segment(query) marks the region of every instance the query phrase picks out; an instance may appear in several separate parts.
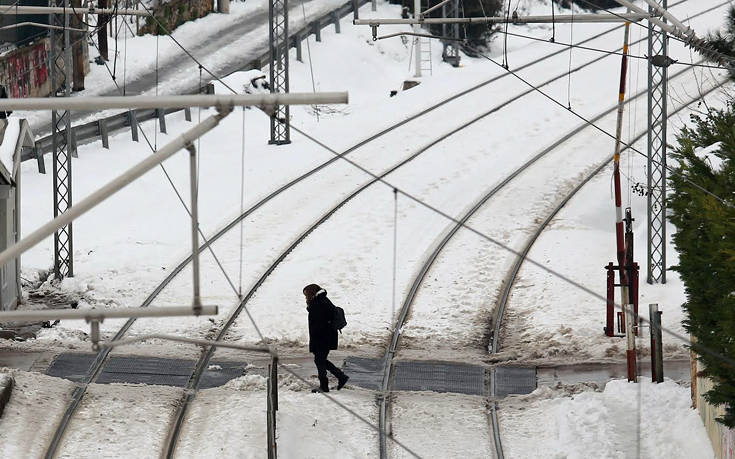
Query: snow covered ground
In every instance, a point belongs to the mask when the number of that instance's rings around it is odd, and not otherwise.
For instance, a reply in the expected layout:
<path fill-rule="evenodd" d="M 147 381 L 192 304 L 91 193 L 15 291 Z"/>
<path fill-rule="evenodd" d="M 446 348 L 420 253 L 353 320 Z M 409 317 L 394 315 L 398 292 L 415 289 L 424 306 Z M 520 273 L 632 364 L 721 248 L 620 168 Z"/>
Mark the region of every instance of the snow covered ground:
<path fill-rule="evenodd" d="M 715 457 L 697 412 L 692 407 L 688 389 L 670 381 L 656 385 L 646 380 L 634 385 L 623 380 L 615 380 L 608 383 L 601 392 L 586 388 L 541 388 L 529 395 L 510 397 L 500 403 L 499 417 L 501 438 L 506 456 L 512 458 L 561 458 L 578 459 L 592 457 L 611 459 L 636 457 L 655 459 L 693 458 L 708 459 Z"/>
<path fill-rule="evenodd" d="M 313 281 L 324 285 L 335 302 L 347 310 L 349 324 L 342 341 L 351 352 L 379 353 L 391 330 L 395 312 L 425 256 L 447 229 L 448 221 L 400 195 L 398 202 L 397 292 L 392 299 L 392 250 L 394 198 L 391 187 L 376 184 L 347 204 L 294 250 L 247 304 L 263 335 L 285 349 L 302 352 L 307 340 L 302 286 Z M 595 116 L 616 103 L 619 59 L 613 55 L 566 76 L 570 55 L 564 52 L 518 73 L 536 85 L 562 75 L 543 89 L 563 104 L 557 107 L 536 92 L 500 109 L 387 176 L 388 182 L 457 217 L 514 169 L 581 123 L 567 111 L 566 103 L 586 117 Z M 369 28 L 354 27 L 345 19 L 340 38 L 330 29 L 323 32 L 324 42 L 310 44 L 316 90 L 349 90 L 351 104 L 322 110 L 318 120 L 312 107 L 292 108 L 293 124 L 340 152 L 380 130 L 461 90 L 506 72 L 486 59 L 465 57 L 459 70 L 439 63 L 441 50 L 433 45 L 434 75 L 422 78 L 420 86 L 389 97 L 408 75 L 410 44 L 397 39 L 372 42 Z M 60 288 L 83 308 L 136 307 L 190 250 L 188 216 L 161 170 L 156 170 L 74 223 L 76 277 L 64 280 Z M 234 292 L 208 252 L 202 255 L 203 302 L 222 306 L 214 325 L 205 317 L 138 321 L 130 334 L 161 332 L 203 337 L 215 329 L 237 301 L 237 290 L 247 291 L 281 252 L 314 221 L 371 178 L 340 160 L 264 206 L 244 221 L 243 235 L 236 228 L 212 246 L 234 286 Z M 485 356 L 489 318 L 512 255 L 462 230 L 446 249 L 428 275 L 407 322 L 403 343 L 412 357 L 465 359 Z M 279 186 L 333 156 L 293 131 L 290 146 L 267 146 L 268 119 L 254 109 L 233 113 L 199 142 L 201 231 L 208 236 Z M 621 355 L 601 333 L 604 305 L 561 283 L 559 279 L 525 265 L 510 302 L 502 347 L 521 359 L 554 362 L 555 358 L 597 360 Z M 527 234 L 583 173 L 612 153 L 613 140 L 590 130 L 561 146 L 498 195 L 469 222 L 472 227 L 515 249 L 525 241 Z M 582 191 L 540 239 L 530 256 L 604 294 L 604 264 L 613 259 L 613 203 L 609 196 L 609 174 L 602 173 Z M 186 456 L 214 455 L 222 448 L 260 458 L 265 443 L 263 382 L 247 375 L 247 380 L 199 393 L 188 416 L 179 454 Z M 377 443 L 374 431 L 321 397 L 287 385 L 279 414 L 279 451 L 286 456 L 375 456 Z M 440 394 L 398 394 L 392 430 L 398 439 L 430 458 L 437 449 L 436 433 L 458 428 L 441 414 L 453 409 L 464 427 L 453 434 L 450 449 L 488 458 L 491 444 L 484 399 Z M 350 158 L 378 175 L 460 124 L 529 89 L 510 75 L 350 153 Z M 582 451 L 586 441 L 541 449 L 530 428 L 539 427 L 544 410 L 573 413 L 559 429 L 566 435 L 589 424 L 586 411 L 555 392 L 528 416 L 510 404 L 500 426 L 512 457 L 545 457 L 549 451 Z M 151 153 L 144 142 L 136 144 L 124 132 L 110 138 L 110 152 L 95 144 L 82 146 L 73 165 L 76 201 Z M 75 427 L 75 435 L 62 451 L 70 456 L 90 451 L 94 420 L 107 413 L 106 398 L 117 398 L 111 406 L 123 408 L 142 397 L 140 387 L 96 386 Z M 38 175 L 33 164 L 23 164 L 23 234 L 27 234 L 51 217 L 51 177 Z M 156 388 L 157 400 L 141 401 L 139 410 L 108 432 L 114 447 L 144 428 L 139 415 L 148 414 L 163 421 L 170 412 L 173 391 Z M 671 273 L 666 287 L 643 286 L 641 304 L 658 301 L 664 311 L 664 325 L 680 331 L 682 286 Z M 14 347 L 88 348 L 85 323 L 67 321 L 42 332 L 38 341 Z M 557 45 L 508 37 L 511 69 L 558 49 Z M 672 404 L 660 402 L 662 418 L 691 420 L 691 413 L 679 402 L 687 390 L 671 384 L 646 389 Z M 191 300 L 191 271 L 186 268 L 154 302 L 153 306 L 187 305 Z M 36 280 L 51 266 L 52 241 L 47 240 L 23 256 L 23 276 Z M 698 85 L 712 84 L 717 75 L 697 71 L 674 81 L 669 89 L 674 103 L 697 93 Z M 375 424 L 377 412 L 371 392 L 347 389 L 339 399 Z M 183 153 L 165 162 L 167 173 L 188 204 L 188 161 Z M 141 126 L 158 147 L 193 125 L 177 115 L 167 120 L 169 135 L 156 134 L 152 121 Z M 291 91 L 312 91 L 309 63 L 291 61 Z M 194 355 L 198 350 L 157 342 L 115 351 Z M 627 139 L 644 126 L 646 109 L 642 98 L 629 107 L 626 123 Z M 241 318 L 227 339 L 250 343 L 260 340 L 252 325 Z M 600 398 L 622 399 L 627 391 L 611 383 L 603 394 L 590 392 L 578 397 L 604 406 Z M 691 21 L 700 34 L 722 23 L 724 8 Z M 645 62 L 631 61 L 629 93 L 644 89 Z M 622 44 L 622 30 L 591 41 L 589 46 L 615 50 Z M 642 198 L 630 196 L 637 221 L 637 247 L 644 247 Z M 161 438 L 160 430 L 143 432 L 139 455 L 148 454 Z M 688 2 L 671 10 L 684 18 L 715 2 Z M 574 41 L 594 35 L 609 26 L 574 25 Z M 187 39 L 196 40 L 196 31 L 216 27 L 217 16 L 190 24 Z M 523 11 L 547 15 L 548 3 L 520 0 Z M 572 67 L 591 61 L 599 52 L 573 50 Z M 511 26 L 514 31 L 547 37 L 551 28 Z M 66 382 L 43 377 L 43 383 L 63 394 L 71 389 Z M 642 164 L 631 158 L 631 184 L 643 179 Z M 131 49 L 152 49 L 151 37 L 130 39 Z M 376 16 L 398 16 L 399 8 L 380 3 Z M 233 74 L 225 82 L 238 90 L 247 82 L 243 74 Z M 671 55 L 684 63 L 692 58 L 674 42 Z M 101 325 L 107 339 L 123 322 L 110 320 Z M 556 24 L 557 41 L 571 34 L 570 27 Z M 132 69 L 151 64 L 140 50 L 140 61 L 128 62 Z M 599 122 L 610 133 L 615 127 L 610 115 Z M 681 354 L 679 343 L 667 342 L 669 354 Z M 632 26 L 631 38 L 640 40 L 643 28 Z M 644 44 L 632 46 L 632 54 L 645 55 Z M 500 59 L 501 47 L 498 41 L 489 54 Z M 245 202 L 240 203 L 241 175 L 245 184 Z M 690 439 L 670 436 L 675 446 Z M 381 26 L 381 34 L 403 29 Z M 329 431 L 338 441 L 322 441 Z"/>
<path fill-rule="evenodd" d="M 192 457 L 257 458 L 264 457 L 266 450 L 266 379 L 260 376 L 252 375 L 234 380 L 221 388 L 203 390 L 197 396 L 185 421 L 177 451 L 177 457 Z M 279 384 L 279 405 L 277 421 L 278 431 L 277 446 L 279 456 L 307 458 L 334 457 L 356 458 L 377 457 L 377 432 L 319 394 L 312 394 L 309 387 L 284 377 Z M 341 392 L 334 397 L 374 425 L 377 421 L 373 393 L 359 389 Z"/>
<path fill-rule="evenodd" d="M 65 410 L 74 385 L 68 381 L 24 371 L 10 371 L 15 383 L 11 397 L 0 420 L 0 457 L 42 457 Z"/>

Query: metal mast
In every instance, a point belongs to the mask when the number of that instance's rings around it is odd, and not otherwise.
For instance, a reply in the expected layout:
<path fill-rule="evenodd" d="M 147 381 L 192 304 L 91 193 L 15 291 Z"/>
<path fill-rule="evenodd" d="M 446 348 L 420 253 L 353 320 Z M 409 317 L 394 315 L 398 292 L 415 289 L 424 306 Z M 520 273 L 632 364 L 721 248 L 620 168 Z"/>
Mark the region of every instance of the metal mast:
<path fill-rule="evenodd" d="M 288 24 L 288 0 L 270 0 L 269 11 L 270 35 L 270 71 L 271 93 L 289 93 Z M 276 105 L 270 119 L 271 137 L 269 143 L 278 145 L 290 143 L 290 134 L 289 105 Z"/>
<path fill-rule="evenodd" d="M 71 159 L 73 147 L 70 110 L 52 110 L 53 183 L 54 195 L 53 201 L 55 217 L 64 212 L 72 205 L 72 164 Z M 69 97 L 71 92 L 72 53 L 70 39 L 69 22 L 70 14 L 52 14 L 49 18 L 51 24 L 63 27 L 63 46 L 57 46 L 60 37 L 58 32 L 51 28 L 50 35 L 51 48 L 50 57 L 50 65 L 52 92 L 54 97 Z M 57 279 L 73 276 L 73 240 L 72 223 L 71 222 L 54 233 L 54 272 Z M 50 0 L 50 6 L 63 6 L 65 10 L 69 8 L 69 0 Z M 63 94 L 58 94 L 57 89 L 62 86 Z M 56 53 L 60 49 L 61 55 Z"/>
<path fill-rule="evenodd" d="M 454 38 L 454 41 L 447 40 L 443 41 L 443 50 L 442 57 L 444 61 L 449 63 L 456 67 L 459 65 L 460 58 L 458 46 L 460 35 L 460 26 L 458 22 L 453 24 L 442 24 L 442 36 L 447 37 Z M 449 2 L 443 5 L 443 18 L 461 18 L 459 0 L 450 0 Z"/>
<path fill-rule="evenodd" d="M 668 38 L 665 30 L 654 30 L 654 25 L 649 21 L 648 30 L 648 55 L 652 57 L 648 62 L 648 126 L 647 201 L 648 247 L 647 251 L 648 269 L 647 280 L 649 284 L 666 282 L 666 145 L 667 123 L 667 65 L 655 66 L 653 57 L 660 56 L 664 58 L 668 55 L 667 42 Z M 667 8 L 667 0 L 662 0 L 662 7 Z M 656 10 L 649 6 L 649 13 L 655 14 Z M 667 21 L 662 16 L 661 21 Z"/>

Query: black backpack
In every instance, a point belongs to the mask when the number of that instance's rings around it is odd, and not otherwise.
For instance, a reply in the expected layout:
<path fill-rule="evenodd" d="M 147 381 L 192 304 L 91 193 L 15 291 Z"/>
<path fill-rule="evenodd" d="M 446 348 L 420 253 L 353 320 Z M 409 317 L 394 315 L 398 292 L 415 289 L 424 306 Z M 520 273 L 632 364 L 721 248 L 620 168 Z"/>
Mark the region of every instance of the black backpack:
<path fill-rule="evenodd" d="M 332 322 L 332 326 L 335 331 L 339 331 L 341 334 L 341 331 L 347 324 L 344 311 L 341 307 L 334 306 Z"/>

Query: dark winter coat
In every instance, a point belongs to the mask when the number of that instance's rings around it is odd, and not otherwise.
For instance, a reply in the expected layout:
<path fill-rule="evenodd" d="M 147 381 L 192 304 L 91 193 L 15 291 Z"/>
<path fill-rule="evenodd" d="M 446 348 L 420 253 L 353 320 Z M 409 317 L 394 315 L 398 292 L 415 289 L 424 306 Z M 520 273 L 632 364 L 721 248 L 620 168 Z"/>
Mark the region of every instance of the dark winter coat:
<path fill-rule="evenodd" d="M 307 302 L 308 319 L 309 329 L 309 352 L 315 353 L 332 350 L 336 350 L 338 346 L 338 332 L 333 328 L 332 324 L 335 307 L 327 297 L 326 291 L 322 289 L 312 299 Z"/>

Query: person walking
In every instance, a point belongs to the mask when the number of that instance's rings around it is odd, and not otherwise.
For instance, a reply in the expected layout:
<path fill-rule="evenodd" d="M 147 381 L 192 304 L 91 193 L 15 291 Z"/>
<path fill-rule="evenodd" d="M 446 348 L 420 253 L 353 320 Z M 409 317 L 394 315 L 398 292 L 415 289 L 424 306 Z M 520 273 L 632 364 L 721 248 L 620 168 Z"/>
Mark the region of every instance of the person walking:
<path fill-rule="evenodd" d="M 314 353 L 314 361 L 317 368 L 320 387 L 311 392 L 329 392 L 327 371 L 331 372 L 338 380 L 337 390 L 341 389 L 350 378 L 332 363 L 327 358 L 330 351 L 338 349 L 338 336 L 337 329 L 332 325 L 336 308 L 327 297 L 327 291 L 316 284 L 308 284 L 303 290 L 307 305 L 309 332 L 309 352 Z"/>

